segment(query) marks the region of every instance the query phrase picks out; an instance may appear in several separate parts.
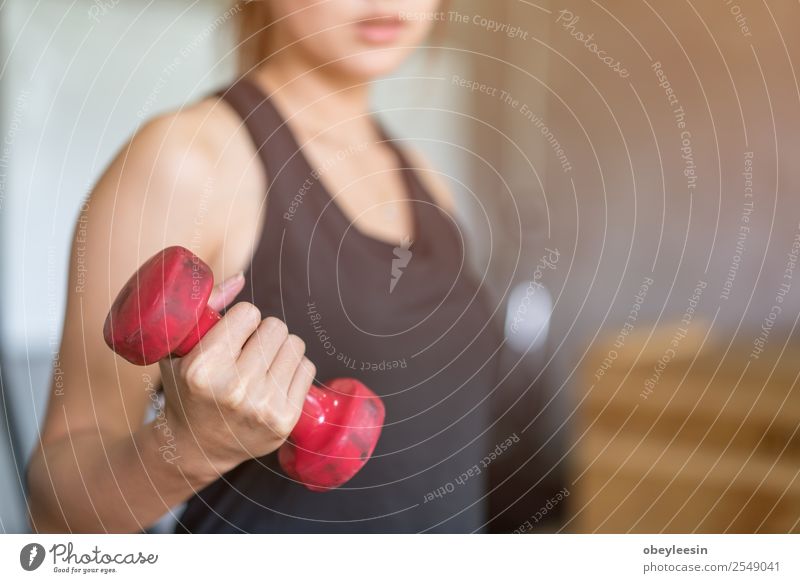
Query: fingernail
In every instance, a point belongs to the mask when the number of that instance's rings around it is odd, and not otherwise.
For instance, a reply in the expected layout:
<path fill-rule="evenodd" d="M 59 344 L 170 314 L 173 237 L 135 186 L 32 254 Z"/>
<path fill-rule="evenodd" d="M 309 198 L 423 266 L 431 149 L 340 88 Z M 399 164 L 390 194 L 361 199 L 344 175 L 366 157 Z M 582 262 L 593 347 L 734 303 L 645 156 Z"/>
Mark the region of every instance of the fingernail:
<path fill-rule="evenodd" d="M 242 271 L 241 271 L 236 274 L 230 277 L 223 282 L 222 285 L 223 288 L 227 288 L 233 285 L 238 283 L 242 278 L 243 280 L 244 275 Z"/>

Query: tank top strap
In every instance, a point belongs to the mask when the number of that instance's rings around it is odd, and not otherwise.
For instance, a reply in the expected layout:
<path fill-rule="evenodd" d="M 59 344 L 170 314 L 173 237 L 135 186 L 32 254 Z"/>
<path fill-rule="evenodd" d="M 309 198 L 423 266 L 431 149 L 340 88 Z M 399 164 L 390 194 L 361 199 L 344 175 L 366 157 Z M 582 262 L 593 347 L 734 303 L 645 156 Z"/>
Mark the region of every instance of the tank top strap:
<path fill-rule="evenodd" d="M 216 96 L 228 103 L 240 117 L 257 151 L 266 172 L 268 185 L 272 185 L 285 170 L 287 166 L 296 155 L 297 145 L 289 127 L 267 94 L 248 78 L 242 77 L 226 88 L 216 93 Z"/>
<path fill-rule="evenodd" d="M 375 124 L 380 140 L 384 142 L 392 151 L 397 161 L 398 167 L 398 171 L 402 174 L 406 188 L 406 194 L 410 199 L 427 203 L 435 204 L 426 187 L 419 179 L 418 172 L 418 168 L 412 165 L 406 154 L 398 143 L 398 139 L 391 136 L 387 131 L 384 125 L 381 121 L 376 119 Z"/>

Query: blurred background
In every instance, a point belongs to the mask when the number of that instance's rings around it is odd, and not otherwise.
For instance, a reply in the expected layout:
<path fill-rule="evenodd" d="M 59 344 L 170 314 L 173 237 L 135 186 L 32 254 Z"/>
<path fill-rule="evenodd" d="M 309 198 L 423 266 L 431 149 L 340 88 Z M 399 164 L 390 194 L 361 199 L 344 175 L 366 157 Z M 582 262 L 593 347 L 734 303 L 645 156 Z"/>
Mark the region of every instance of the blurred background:
<path fill-rule="evenodd" d="M 716 2 L 456 0 L 444 7 L 445 31 L 401 71 L 375 88 L 374 108 L 396 135 L 411 139 L 450 180 L 469 239 L 475 270 L 486 276 L 499 324 L 505 328 L 503 391 L 496 400 L 497 442 L 515 433 L 521 441 L 492 465 L 492 532 L 800 532 L 800 349 L 795 331 L 800 313 L 800 173 L 795 159 L 800 151 L 799 4 L 742 0 Z M 0 532 L 27 531 L 23 470 L 42 420 L 49 383 L 58 379 L 58 352 L 65 297 L 68 248 L 82 200 L 117 151 L 145 120 L 210 93 L 233 79 L 233 3 L 220 0 L 5 0 L 0 7 L 0 412 Z"/>

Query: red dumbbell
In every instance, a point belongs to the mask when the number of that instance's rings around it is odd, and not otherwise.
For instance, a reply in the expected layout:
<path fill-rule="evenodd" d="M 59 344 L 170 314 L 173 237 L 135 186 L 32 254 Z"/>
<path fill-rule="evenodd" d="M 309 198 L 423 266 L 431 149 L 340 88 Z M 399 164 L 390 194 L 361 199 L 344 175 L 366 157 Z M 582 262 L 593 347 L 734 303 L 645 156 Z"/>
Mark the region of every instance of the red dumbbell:
<path fill-rule="evenodd" d="M 159 252 L 142 265 L 121 290 L 107 316 L 103 330 L 106 343 L 123 358 L 137 365 L 152 364 L 170 355 L 185 356 L 222 317 L 207 305 L 215 282 L 210 268 L 192 252 L 180 246 L 173 246 Z M 329 382 L 326 389 L 312 386 L 306 397 L 301 416 L 289 439 L 278 451 L 279 462 L 287 474 L 314 491 L 326 491 L 342 485 L 355 475 L 369 459 L 379 438 L 385 415 L 384 403 L 370 389 L 355 379 L 339 378 Z"/>

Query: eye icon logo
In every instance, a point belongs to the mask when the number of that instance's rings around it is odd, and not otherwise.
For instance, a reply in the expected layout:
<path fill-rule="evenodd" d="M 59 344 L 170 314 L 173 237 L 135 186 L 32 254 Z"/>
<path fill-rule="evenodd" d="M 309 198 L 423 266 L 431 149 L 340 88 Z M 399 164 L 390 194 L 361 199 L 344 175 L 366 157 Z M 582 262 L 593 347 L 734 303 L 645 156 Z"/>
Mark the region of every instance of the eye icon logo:
<path fill-rule="evenodd" d="M 45 550 L 43 546 L 37 543 L 30 543 L 23 547 L 20 553 L 20 563 L 23 569 L 27 571 L 33 571 L 40 567 L 45 558 Z"/>

